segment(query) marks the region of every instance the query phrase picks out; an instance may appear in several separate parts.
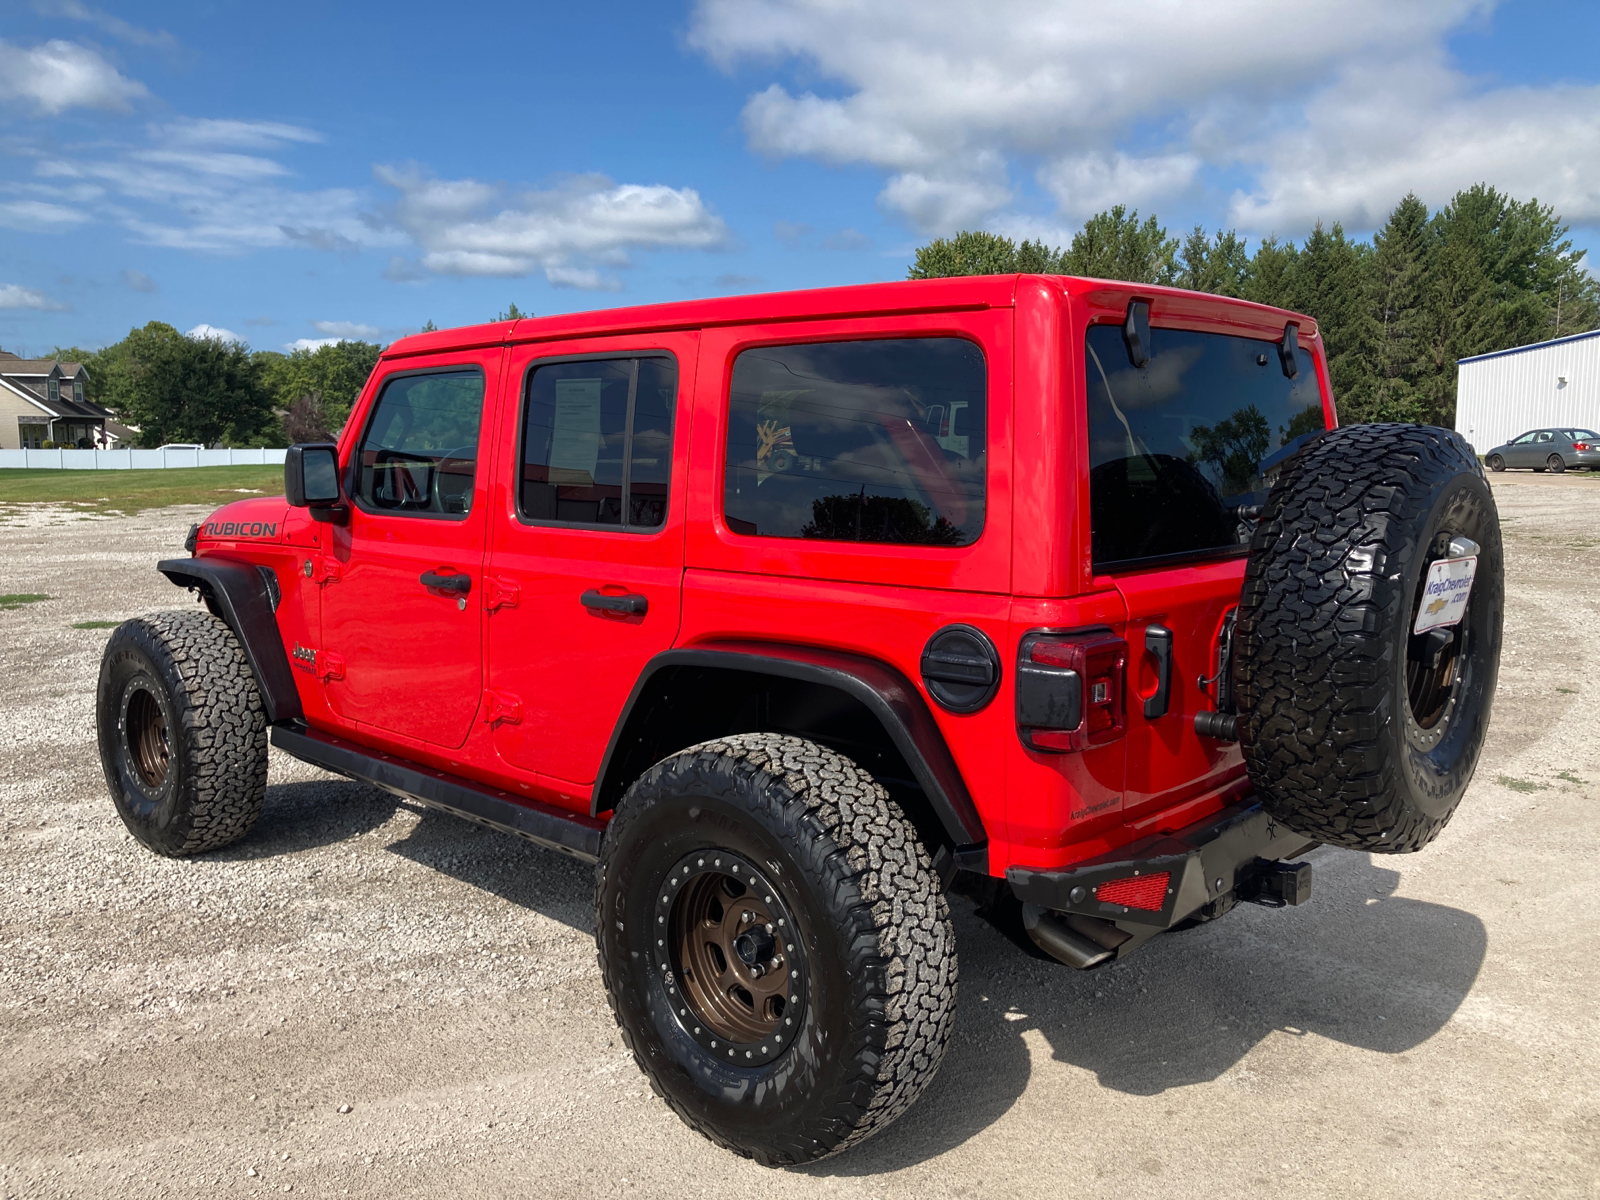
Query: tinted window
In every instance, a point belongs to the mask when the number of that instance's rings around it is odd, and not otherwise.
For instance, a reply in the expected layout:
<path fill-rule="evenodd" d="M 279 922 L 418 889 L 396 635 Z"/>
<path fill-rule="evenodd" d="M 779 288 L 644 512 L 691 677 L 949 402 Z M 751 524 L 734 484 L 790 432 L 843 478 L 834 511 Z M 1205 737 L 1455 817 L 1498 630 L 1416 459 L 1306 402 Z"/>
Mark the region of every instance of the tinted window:
<path fill-rule="evenodd" d="M 1600 436 L 1591 430 L 1580 430 L 1569 431 L 1569 437 L 1573 440 L 1593 441 L 1600 440 Z"/>
<path fill-rule="evenodd" d="M 1275 342 L 1158 328 L 1151 330 L 1151 358 L 1143 368 L 1132 367 L 1119 325 L 1096 325 L 1086 333 L 1086 355 L 1089 415 L 1092 548 L 1096 567 L 1123 565 L 1140 560 L 1244 547 L 1251 531 L 1234 509 L 1263 502 L 1278 465 L 1305 435 L 1323 428 L 1324 420 L 1312 355 L 1301 349 L 1295 379 L 1283 375 Z"/>
<path fill-rule="evenodd" d="M 359 453 L 358 501 L 368 509 L 401 513 L 458 516 L 468 513 L 472 501 L 484 384 L 481 372 L 474 369 L 394 378 L 386 383 L 375 405 Z"/>
<path fill-rule="evenodd" d="M 761 536 L 957 546 L 975 542 L 983 526 L 986 434 L 986 369 L 981 349 L 964 339 L 932 338 L 859 341 L 759 348 L 740 353 L 732 374 L 724 515 L 734 532 Z"/>
<path fill-rule="evenodd" d="M 519 504 L 522 515 L 533 520 L 646 529 L 661 527 L 666 518 L 677 380 L 676 362 L 669 357 L 631 357 L 545 364 L 532 371 L 527 387 Z"/>

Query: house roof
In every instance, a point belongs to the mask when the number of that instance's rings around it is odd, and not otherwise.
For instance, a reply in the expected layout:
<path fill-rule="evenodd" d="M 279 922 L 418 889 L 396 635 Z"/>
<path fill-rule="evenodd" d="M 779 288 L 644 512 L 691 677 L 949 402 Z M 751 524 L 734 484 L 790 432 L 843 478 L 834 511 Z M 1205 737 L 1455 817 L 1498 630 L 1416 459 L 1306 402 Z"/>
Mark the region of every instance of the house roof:
<path fill-rule="evenodd" d="M 82 364 L 62 362 L 58 360 L 30 360 L 0 349 L 0 380 L 55 417 L 103 420 L 113 415 L 107 409 L 88 400 L 73 400 L 69 394 L 61 394 L 54 401 L 48 398 L 47 380 L 53 376 L 66 381 L 87 380 L 89 375 Z"/>
<path fill-rule="evenodd" d="M 0 374 L 11 376 L 36 377 L 47 377 L 52 374 L 68 380 L 76 379 L 80 374 L 87 380 L 89 374 L 83 364 L 52 359 L 24 359 L 13 353 L 0 350 Z"/>

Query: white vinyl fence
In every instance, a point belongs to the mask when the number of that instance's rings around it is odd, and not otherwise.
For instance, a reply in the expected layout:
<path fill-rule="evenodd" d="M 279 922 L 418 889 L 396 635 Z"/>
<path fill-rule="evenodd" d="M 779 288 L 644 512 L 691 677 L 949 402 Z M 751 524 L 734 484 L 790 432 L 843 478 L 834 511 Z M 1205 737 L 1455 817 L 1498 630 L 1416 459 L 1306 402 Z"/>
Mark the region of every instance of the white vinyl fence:
<path fill-rule="evenodd" d="M 108 469 L 116 470 L 283 464 L 287 451 L 281 448 L 225 449 L 123 449 L 107 450 L 85 449 L 38 449 L 0 450 L 0 468 Z"/>

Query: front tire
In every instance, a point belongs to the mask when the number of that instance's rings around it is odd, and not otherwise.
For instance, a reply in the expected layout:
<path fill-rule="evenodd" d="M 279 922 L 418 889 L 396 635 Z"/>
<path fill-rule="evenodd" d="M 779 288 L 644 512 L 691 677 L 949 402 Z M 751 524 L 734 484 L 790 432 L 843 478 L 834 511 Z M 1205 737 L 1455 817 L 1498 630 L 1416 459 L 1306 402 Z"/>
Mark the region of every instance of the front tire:
<path fill-rule="evenodd" d="M 179 858 L 220 848 L 244 837 L 259 816 L 266 786 L 267 746 L 265 710 L 251 669 L 235 636 L 224 623 L 207 611 L 167 612 L 126 622 L 113 632 L 104 652 L 97 693 L 98 739 L 103 768 L 118 814 L 133 835 L 156 853 Z"/>
<path fill-rule="evenodd" d="M 1502 456 L 1495 454 L 1488 457 L 1486 464 L 1491 471 L 1496 472 L 1503 472 L 1506 468 L 1505 462 Z"/>
<path fill-rule="evenodd" d="M 856 1145 L 901 1115 L 933 1078 L 947 1046 L 953 1021 L 957 970 L 952 922 L 932 864 L 913 827 L 878 782 L 846 757 L 808 741 L 774 734 L 744 734 L 704 743 L 658 763 L 628 790 L 606 834 L 597 871 L 596 923 L 600 968 L 621 1034 L 653 1086 L 686 1123 L 719 1145 L 773 1167 L 811 1161 Z"/>

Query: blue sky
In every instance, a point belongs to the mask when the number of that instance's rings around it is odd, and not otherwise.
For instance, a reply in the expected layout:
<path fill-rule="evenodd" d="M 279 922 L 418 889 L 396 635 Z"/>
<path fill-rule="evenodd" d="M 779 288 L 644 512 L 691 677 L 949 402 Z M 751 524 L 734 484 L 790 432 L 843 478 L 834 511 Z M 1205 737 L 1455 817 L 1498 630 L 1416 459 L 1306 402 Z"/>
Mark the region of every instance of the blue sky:
<path fill-rule="evenodd" d="M 1580 246 L 1600 246 L 1600 6 L 1593 3 L 1213 0 L 1156 0 L 1140 5 L 1024 0 L 696 0 L 688 4 L 478 5 L 11 0 L 0 20 L 0 347 L 27 352 L 111 342 L 148 319 L 227 330 L 266 350 L 342 335 L 389 341 L 431 319 L 443 326 L 490 319 L 510 302 L 541 314 L 715 294 L 902 278 L 913 247 L 932 235 L 975 226 L 1062 243 L 1089 213 L 1118 201 L 1158 214 L 1174 233 L 1196 224 L 1300 238 L 1318 218 L 1365 234 L 1408 188 L 1435 206 L 1477 179 L 1556 204 Z"/>

